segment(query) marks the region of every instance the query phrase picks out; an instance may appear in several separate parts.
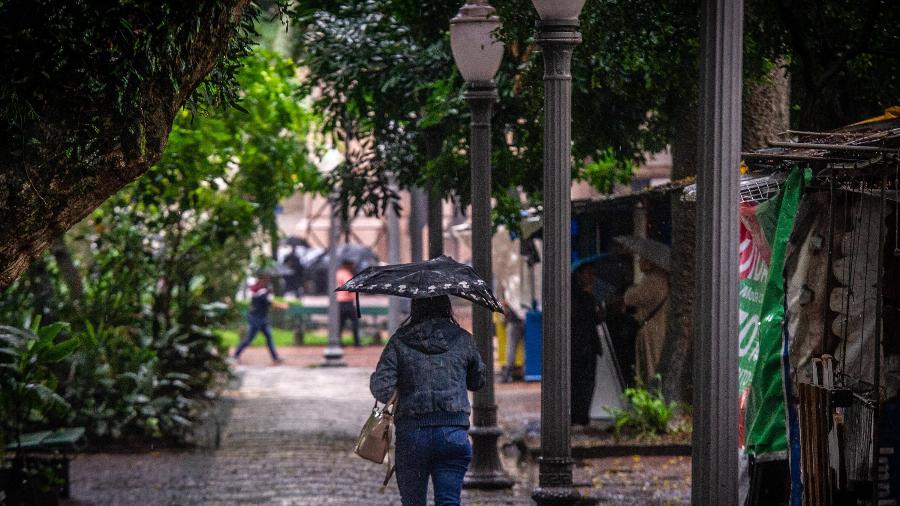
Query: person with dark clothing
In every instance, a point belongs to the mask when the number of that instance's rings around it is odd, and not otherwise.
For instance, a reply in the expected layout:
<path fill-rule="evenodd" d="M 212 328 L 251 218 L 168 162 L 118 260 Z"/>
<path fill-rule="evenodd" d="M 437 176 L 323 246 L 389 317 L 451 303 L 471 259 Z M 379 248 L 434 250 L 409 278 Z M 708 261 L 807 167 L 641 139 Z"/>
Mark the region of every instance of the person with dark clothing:
<path fill-rule="evenodd" d="M 596 265 L 589 263 L 577 267 L 572 277 L 571 306 L 571 424 L 588 425 L 590 421 L 590 410 L 595 384 L 597 358 L 602 352 L 599 334 L 597 328 L 601 321 L 596 300 L 593 293 L 594 283 L 596 279 Z"/>
<path fill-rule="evenodd" d="M 359 330 L 359 322 L 354 293 L 346 291 L 338 291 L 335 296 L 339 306 L 339 328 L 338 335 L 342 334 L 346 323 L 349 321 L 353 336 L 354 345 L 359 348 L 361 345 Z M 353 276 L 353 262 L 344 262 L 337 271 L 336 276 L 336 286 L 341 286 L 349 281 Z"/>
<path fill-rule="evenodd" d="M 484 364 L 471 335 L 460 327 L 453 317 L 449 296 L 443 296 L 412 300 L 410 316 L 389 340 L 370 380 L 370 391 L 379 402 L 387 402 L 396 390 L 399 395 L 394 418 L 396 429 L 396 471 L 403 506 L 426 506 L 429 477 L 433 484 L 435 506 L 459 505 L 463 479 L 472 457 L 472 448 L 468 436 L 470 409 L 467 391 L 481 390 L 487 380 Z"/>
<path fill-rule="evenodd" d="M 245 337 L 235 351 L 234 358 L 239 361 L 242 353 L 246 347 L 250 345 L 257 333 L 261 331 L 265 336 L 267 345 L 273 361 L 277 364 L 282 362 L 276 351 L 268 320 L 268 313 L 270 306 L 274 305 L 279 308 L 284 309 L 288 306 L 283 303 L 274 303 L 270 300 L 271 294 L 269 287 L 271 278 L 263 274 L 251 287 L 251 299 L 247 317 L 248 331 Z"/>
<path fill-rule="evenodd" d="M 597 269 L 598 282 L 594 293 L 599 304 L 604 310 L 603 321 L 608 329 L 612 347 L 611 352 L 622 376 L 623 386 L 630 387 L 635 386 L 635 361 L 636 351 L 635 342 L 639 326 L 633 316 L 629 314 L 623 300 L 624 293 L 632 285 L 633 277 L 633 262 L 631 256 L 618 252 L 613 252 L 604 260 L 602 269 Z"/>

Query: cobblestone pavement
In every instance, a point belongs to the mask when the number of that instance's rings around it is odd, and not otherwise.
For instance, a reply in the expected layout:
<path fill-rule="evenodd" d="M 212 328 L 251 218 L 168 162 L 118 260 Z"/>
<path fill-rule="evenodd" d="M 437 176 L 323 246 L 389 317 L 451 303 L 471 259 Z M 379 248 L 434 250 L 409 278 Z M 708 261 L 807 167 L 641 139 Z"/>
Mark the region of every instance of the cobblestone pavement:
<path fill-rule="evenodd" d="M 372 362 L 379 354 L 374 350 L 354 350 L 361 356 L 347 361 L 368 367 L 324 368 L 287 365 L 276 367 L 257 365 L 265 357 L 248 357 L 238 369 L 243 379 L 239 388 L 225 393 L 225 402 L 232 405 L 218 449 L 170 450 L 136 454 L 85 454 L 73 461 L 71 469 L 73 505 L 91 504 L 106 505 L 280 504 L 303 505 L 400 505 L 395 480 L 383 494 L 378 491 L 384 469 L 352 454 L 352 444 L 372 402 L 367 387 Z M 664 457 L 626 458 L 584 460 L 576 465 L 575 479 L 585 494 L 611 504 L 678 504 L 689 499 L 690 459 Z M 464 491 L 463 505 L 532 505 L 529 494 L 536 481 L 536 466 L 522 457 L 514 446 L 508 445 L 503 452 L 504 466 L 518 479 L 512 491 Z M 539 385 L 498 385 L 497 393 L 501 416 L 533 419 L 539 407 Z M 298 351 L 290 362 L 298 363 L 314 352 Z"/>

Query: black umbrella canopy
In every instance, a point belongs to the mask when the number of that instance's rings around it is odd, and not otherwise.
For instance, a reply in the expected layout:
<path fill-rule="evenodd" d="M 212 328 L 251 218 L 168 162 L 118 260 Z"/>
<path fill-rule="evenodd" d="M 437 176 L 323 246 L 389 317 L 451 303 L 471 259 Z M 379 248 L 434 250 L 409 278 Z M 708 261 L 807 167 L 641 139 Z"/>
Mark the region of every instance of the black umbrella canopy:
<path fill-rule="evenodd" d="M 359 244 L 342 244 L 337 248 L 339 262 L 350 262 L 354 264 L 354 270 L 358 272 L 362 269 L 374 264 L 378 261 L 377 255 L 369 247 Z"/>
<path fill-rule="evenodd" d="M 466 299 L 497 312 L 502 312 L 502 308 L 487 284 L 471 267 L 459 263 L 447 256 L 440 256 L 424 262 L 369 267 L 335 290 L 363 293 L 391 295 L 415 299 L 433 297 L 443 295 L 452 295 Z"/>

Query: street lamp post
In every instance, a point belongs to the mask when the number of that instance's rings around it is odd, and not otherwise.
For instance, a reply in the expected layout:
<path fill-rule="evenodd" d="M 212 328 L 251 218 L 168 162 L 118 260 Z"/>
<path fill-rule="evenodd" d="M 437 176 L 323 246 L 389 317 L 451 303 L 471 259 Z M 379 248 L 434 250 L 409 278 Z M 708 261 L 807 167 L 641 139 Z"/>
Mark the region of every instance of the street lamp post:
<path fill-rule="evenodd" d="M 332 195 L 330 199 L 329 250 L 328 277 L 326 284 L 329 296 L 328 344 L 323 354 L 324 361 L 322 365 L 326 367 L 339 367 L 346 366 L 343 356 L 340 339 L 339 312 L 336 296 L 336 273 L 338 266 L 337 254 L 340 230 L 340 220 L 337 209 L 337 195 Z"/>
<path fill-rule="evenodd" d="M 466 83 L 465 97 L 471 108 L 471 130 L 470 151 L 472 202 L 472 242 L 473 267 L 482 278 L 490 280 L 492 275 L 491 256 L 491 138 L 491 107 L 498 97 L 493 80 L 502 59 L 503 45 L 494 38 L 493 32 L 499 27 L 499 20 L 494 14 L 495 10 L 484 0 L 469 0 L 451 21 L 451 44 L 455 61 Z M 464 481 L 464 487 L 486 489 L 510 488 L 514 482 L 504 470 L 500 461 L 497 445 L 498 439 L 502 432 L 497 425 L 497 408 L 494 395 L 493 368 L 493 334 L 490 310 L 473 303 L 473 332 L 478 348 L 487 367 L 487 381 L 483 389 L 474 394 L 473 425 L 470 431 L 473 442 L 473 459 Z"/>
<path fill-rule="evenodd" d="M 581 41 L 578 17 L 585 0 L 532 0 L 540 17 L 538 42 L 543 52 L 544 66 L 544 196 L 543 341 L 541 405 L 541 454 L 539 466 L 539 485 L 531 496 L 540 505 L 574 504 L 581 496 L 573 485 L 570 440 L 570 303 L 571 299 L 570 271 L 571 105 L 571 60 L 574 49 Z"/>
<path fill-rule="evenodd" d="M 392 204 L 388 210 L 388 263 L 393 265 L 400 264 L 400 239 L 399 214 Z M 388 335 L 392 335 L 399 327 L 401 323 L 401 314 L 400 299 L 397 297 L 389 297 L 388 322 Z M 390 172 L 388 178 L 391 191 L 395 194 L 398 192 L 397 181 L 397 177 L 394 172 Z"/>
<path fill-rule="evenodd" d="M 443 197 L 429 184 L 426 190 L 427 198 L 428 258 L 435 258 L 444 254 L 443 237 Z M 426 158 L 430 161 L 440 157 L 443 141 L 442 129 L 438 126 L 424 129 L 423 134 Z"/>
<path fill-rule="evenodd" d="M 323 354 L 323 361 L 322 366 L 329 367 L 339 367 L 346 366 L 340 341 L 339 322 L 339 314 L 335 291 L 336 275 L 338 265 L 337 252 L 341 225 L 342 223 L 338 211 L 339 192 L 335 189 L 329 196 L 330 217 L 329 226 L 329 251 L 328 276 L 326 285 L 329 297 L 328 326 L 328 344 Z M 344 156 L 338 151 L 330 148 L 317 162 L 317 168 L 322 175 L 330 172 L 345 160 Z"/>

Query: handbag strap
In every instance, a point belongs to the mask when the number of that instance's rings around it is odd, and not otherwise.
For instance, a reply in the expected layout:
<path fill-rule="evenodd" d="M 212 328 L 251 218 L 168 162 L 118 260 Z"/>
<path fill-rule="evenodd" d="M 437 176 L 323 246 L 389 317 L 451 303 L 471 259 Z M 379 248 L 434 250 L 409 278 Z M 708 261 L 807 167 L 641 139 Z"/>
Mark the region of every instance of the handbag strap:
<path fill-rule="evenodd" d="M 387 472 L 382 484 L 382 489 L 384 489 L 388 484 L 391 478 L 395 471 L 395 465 L 390 451 L 388 451 L 387 460 Z"/>
<path fill-rule="evenodd" d="M 384 412 L 389 414 L 393 416 L 397 404 L 399 400 L 399 390 L 395 390 L 384 407 Z"/>
<path fill-rule="evenodd" d="M 395 471 L 395 465 L 392 452 L 389 446 L 387 453 L 387 469 L 385 477 L 378 491 L 383 494 L 391 478 Z M 385 411 L 393 418 L 393 411 L 388 411 L 388 406 L 394 408 L 399 398 L 399 393 L 395 390 L 388 402 L 385 405 Z M 391 425 L 393 425 L 393 421 L 391 419 Z M 390 428 L 388 433 L 390 435 Z"/>
<path fill-rule="evenodd" d="M 660 311 L 667 301 L 668 296 L 664 297 L 659 303 L 640 324 L 641 328 L 654 317 Z"/>
<path fill-rule="evenodd" d="M 385 403 L 382 411 L 392 415 L 394 411 L 388 411 L 388 407 L 391 407 L 397 403 L 399 394 L 396 389 L 387 402 Z M 373 409 L 378 407 L 378 401 L 376 398 L 374 402 Z"/>

